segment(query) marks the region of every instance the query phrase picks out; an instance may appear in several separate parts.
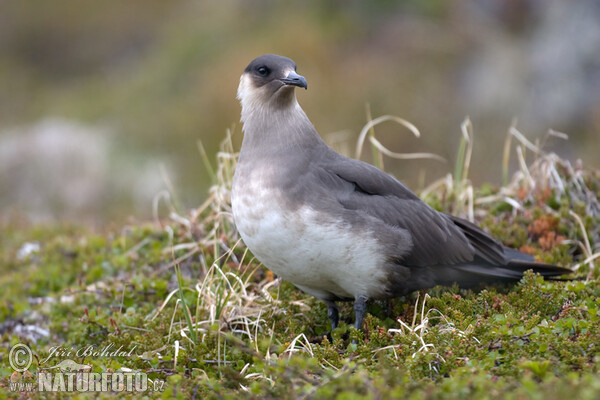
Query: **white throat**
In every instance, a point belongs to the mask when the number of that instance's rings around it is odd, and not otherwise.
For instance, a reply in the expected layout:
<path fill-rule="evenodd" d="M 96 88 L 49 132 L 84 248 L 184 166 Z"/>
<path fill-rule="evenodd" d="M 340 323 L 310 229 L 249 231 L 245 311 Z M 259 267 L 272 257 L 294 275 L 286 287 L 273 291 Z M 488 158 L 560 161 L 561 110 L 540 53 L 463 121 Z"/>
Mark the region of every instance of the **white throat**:
<path fill-rule="evenodd" d="M 276 103 L 278 98 L 276 95 L 269 93 L 265 87 L 256 88 L 253 84 L 250 76 L 246 74 L 242 74 L 237 92 L 237 97 L 241 104 L 242 109 L 241 114 L 241 120 L 244 124 L 254 117 L 264 117 L 267 112 L 271 113 L 271 117 L 275 117 L 276 111 L 286 111 L 300 109 L 300 107 L 295 96 L 295 92 L 291 93 L 292 98 L 290 103 L 286 102 L 285 107 L 281 107 L 281 105 Z M 293 88 L 287 88 L 283 87 L 279 90 L 293 90 Z"/>

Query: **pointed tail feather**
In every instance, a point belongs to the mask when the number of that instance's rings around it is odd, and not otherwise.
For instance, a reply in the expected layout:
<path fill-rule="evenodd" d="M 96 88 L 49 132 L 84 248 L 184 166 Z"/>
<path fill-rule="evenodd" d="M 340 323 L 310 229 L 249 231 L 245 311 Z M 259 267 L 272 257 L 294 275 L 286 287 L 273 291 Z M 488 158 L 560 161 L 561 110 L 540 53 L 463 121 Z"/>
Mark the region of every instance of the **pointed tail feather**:
<path fill-rule="evenodd" d="M 537 273 L 546 278 L 556 277 L 573 273 L 571 269 L 566 268 L 544 263 L 536 262 L 533 256 L 512 248 L 503 246 L 504 254 L 507 264 L 503 265 L 490 265 L 486 263 L 480 264 L 476 263 L 453 266 L 454 268 L 464 274 L 463 276 L 472 275 L 469 281 L 479 278 L 483 281 L 491 282 L 514 281 L 520 280 L 526 271 L 531 270 L 535 273 Z"/>
<path fill-rule="evenodd" d="M 535 273 L 539 273 L 542 277 L 553 277 L 573 273 L 570 269 L 548 264 L 527 261 L 513 260 L 506 265 L 502 266 L 495 266 L 472 264 L 459 265 L 454 267 L 458 271 L 478 276 L 486 280 L 494 281 L 517 280 L 521 279 L 523 275 L 527 270 L 531 270 Z"/>
<path fill-rule="evenodd" d="M 554 278 L 573 273 L 570 269 L 542 263 L 514 260 L 505 265 L 495 266 L 485 263 L 480 264 L 476 263 L 439 267 L 432 267 L 422 270 L 422 273 L 413 273 L 418 284 L 421 284 L 420 288 L 431 287 L 437 285 L 450 286 L 456 283 L 460 288 L 480 288 L 486 285 L 515 283 L 521 279 L 526 271 L 531 270 L 535 273 L 538 273 L 545 278 Z M 429 279 L 429 283 L 425 284 L 426 280 L 422 278 L 425 277 Z"/>

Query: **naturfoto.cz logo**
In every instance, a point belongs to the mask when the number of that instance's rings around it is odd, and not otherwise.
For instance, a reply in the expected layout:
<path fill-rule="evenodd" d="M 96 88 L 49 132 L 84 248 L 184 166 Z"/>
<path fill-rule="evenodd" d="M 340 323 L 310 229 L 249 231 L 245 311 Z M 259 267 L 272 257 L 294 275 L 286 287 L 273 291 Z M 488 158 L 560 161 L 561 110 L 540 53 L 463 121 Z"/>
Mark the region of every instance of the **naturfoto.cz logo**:
<path fill-rule="evenodd" d="M 30 392 L 34 391 L 43 392 L 146 392 L 163 391 L 165 382 L 157 379 L 153 380 L 149 378 L 146 373 L 134 371 L 126 368 L 113 372 L 91 372 L 92 366 L 84 364 L 80 364 L 70 359 L 65 359 L 53 367 L 44 368 L 37 373 L 37 382 L 22 381 L 23 377 L 36 378 L 28 370 L 33 360 L 33 355 L 29 347 L 20 343 L 12 347 L 9 354 L 9 364 L 15 371 L 10 379 L 10 391 L 15 392 Z"/>

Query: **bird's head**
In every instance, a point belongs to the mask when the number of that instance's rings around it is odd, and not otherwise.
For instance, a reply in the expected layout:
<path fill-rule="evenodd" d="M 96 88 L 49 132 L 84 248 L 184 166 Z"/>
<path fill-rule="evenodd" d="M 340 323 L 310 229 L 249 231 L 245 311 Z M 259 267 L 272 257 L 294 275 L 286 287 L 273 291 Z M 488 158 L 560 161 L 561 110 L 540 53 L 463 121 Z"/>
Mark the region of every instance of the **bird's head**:
<path fill-rule="evenodd" d="M 295 104 L 295 100 L 294 87 L 300 87 L 307 88 L 307 83 L 305 78 L 296 73 L 296 65 L 294 61 L 286 57 L 276 55 L 268 54 L 259 57 L 253 60 L 246 68 L 241 76 L 237 94 L 242 106 L 242 120 L 244 120 L 244 114 L 248 114 L 259 109 L 265 109 L 283 108 Z"/>

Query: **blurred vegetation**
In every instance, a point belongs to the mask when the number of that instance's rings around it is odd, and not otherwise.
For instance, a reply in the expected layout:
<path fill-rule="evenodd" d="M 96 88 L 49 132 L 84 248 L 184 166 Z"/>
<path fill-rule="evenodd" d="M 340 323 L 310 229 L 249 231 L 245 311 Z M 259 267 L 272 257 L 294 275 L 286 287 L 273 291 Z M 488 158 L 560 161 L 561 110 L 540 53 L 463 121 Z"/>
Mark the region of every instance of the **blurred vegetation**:
<path fill-rule="evenodd" d="M 559 149 L 565 156 L 579 155 L 592 167 L 597 161 L 597 150 L 588 144 L 596 139 L 600 124 L 598 91 L 592 94 L 585 84 L 596 82 L 600 65 L 588 56 L 598 37 L 587 33 L 587 21 L 598 17 L 598 11 L 586 2 L 570 7 L 559 1 L 548 7 L 526 0 L 508 2 L 438 1 L 294 1 L 290 2 L 244 1 L 105 1 L 101 3 L 60 0 L 40 3 L 13 1 L 0 2 L 0 133 L 0 151 L 7 136 L 26 137 L 27 127 L 46 119 L 58 117 L 91 127 L 106 129 L 109 142 L 105 179 L 96 179 L 103 195 L 100 203 L 78 209 L 65 199 L 27 206 L 14 186 L 27 184 L 26 176 L 10 162 L 0 163 L 0 213 L 17 210 L 31 214 L 31 209 L 54 203 L 44 215 L 102 220 L 129 214 L 149 216 L 153 194 L 142 193 L 140 201 L 132 201 L 136 175 L 154 164 L 152 190 L 164 181 L 157 165 L 163 163 L 181 206 L 189 207 L 202 203 L 210 183 L 195 142 L 201 140 L 210 155 L 227 128 L 233 129 L 235 143 L 240 143 L 239 108 L 235 95 L 239 76 L 248 61 L 268 51 L 293 57 L 311 89 L 299 94 L 300 101 L 324 139 L 348 154 L 360 129 L 367 122 L 366 103 L 374 117 L 384 114 L 398 115 L 414 123 L 424 135 L 420 140 L 398 133 L 399 127 L 384 124 L 377 127 L 378 135 L 387 147 L 403 151 L 429 151 L 453 161 L 463 118 L 469 113 L 478 132 L 476 160 L 500 166 L 500 148 L 513 117 L 519 117 L 519 127 L 531 136 L 540 138 L 548 127 L 571 134 L 571 142 Z M 450 166 L 431 161 L 389 161 L 385 167 L 413 187 L 430 182 L 448 171 Z M 472 171 L 473 180 L 499 182 L 501 170 L 492 168 Z M 559 106 L 549 102 L 548 90 L 563 97 Z M 110 184 L 116 176 L 127 177 L 131 184 Z M 573 82 L 584 89 L 572 90 L 564 82 Z M 57 191 L 71 182 L 56 180 Z M 81 170 L 75 161 L 71 169 Z M 98 199 L 94 193 L 84 199 Z"/>

